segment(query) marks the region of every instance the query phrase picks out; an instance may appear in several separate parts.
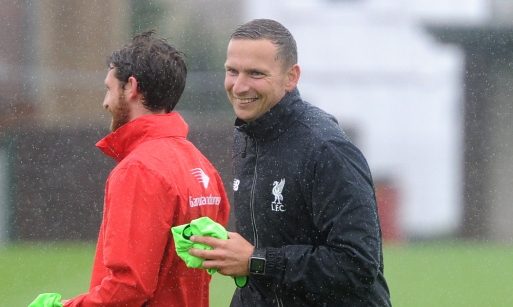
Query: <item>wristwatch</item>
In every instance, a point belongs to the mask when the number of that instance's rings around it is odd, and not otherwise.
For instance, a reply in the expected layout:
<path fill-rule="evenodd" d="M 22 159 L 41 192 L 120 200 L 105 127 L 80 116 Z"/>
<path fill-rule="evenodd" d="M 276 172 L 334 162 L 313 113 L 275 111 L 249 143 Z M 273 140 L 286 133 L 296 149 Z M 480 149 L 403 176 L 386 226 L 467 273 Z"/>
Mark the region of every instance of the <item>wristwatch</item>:
<path fill-rule="evenodd" d="M 250 275 L 251 274 L 265 274 L 266 266 L 266 249 L 255 249 L 249 260 L 248 266 Z"/>

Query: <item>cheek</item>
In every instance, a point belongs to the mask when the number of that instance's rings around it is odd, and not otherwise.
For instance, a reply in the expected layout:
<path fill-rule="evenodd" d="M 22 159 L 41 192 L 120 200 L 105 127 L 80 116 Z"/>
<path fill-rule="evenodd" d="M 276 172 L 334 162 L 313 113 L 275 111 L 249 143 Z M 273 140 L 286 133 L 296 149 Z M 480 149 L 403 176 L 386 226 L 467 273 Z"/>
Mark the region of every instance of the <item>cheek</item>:
<path fill-rule="evenodd" d="M 234 81 L 234 77 L 227 74 L 225 75 L 224 86 L 227 91 L 233 88 Z"/>

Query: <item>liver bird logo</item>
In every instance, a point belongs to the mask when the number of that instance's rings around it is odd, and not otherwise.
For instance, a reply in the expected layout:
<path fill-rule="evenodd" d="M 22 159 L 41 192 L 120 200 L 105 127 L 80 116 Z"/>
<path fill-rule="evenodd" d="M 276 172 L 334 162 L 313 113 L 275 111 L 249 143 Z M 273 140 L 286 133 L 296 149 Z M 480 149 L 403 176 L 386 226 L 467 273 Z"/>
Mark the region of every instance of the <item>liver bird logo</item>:
<path fill-rule="evenodd" d="M 203 184 L 204 188 L 207 189 L 210 179 L 201 168 L 196 168 L 190 170 L 192 174 L 199 182 Z"/>
<path fill-rule="evenodd" d="M 282 193 L 285 182 L 285 179 L 281 179 L 281 181 L 280 182 L 276 181 L 273 182 L 273 186 L 272 193 L 273 194 L 275 198 L 272 204 L 281 204 L 281 202 L 283 199 Z"/>

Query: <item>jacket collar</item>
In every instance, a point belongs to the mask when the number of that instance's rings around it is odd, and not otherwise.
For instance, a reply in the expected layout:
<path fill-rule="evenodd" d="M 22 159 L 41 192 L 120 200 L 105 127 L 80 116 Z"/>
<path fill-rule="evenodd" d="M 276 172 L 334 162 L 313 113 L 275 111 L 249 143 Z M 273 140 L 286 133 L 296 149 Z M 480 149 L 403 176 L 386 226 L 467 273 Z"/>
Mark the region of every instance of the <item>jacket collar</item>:
<path fill-rule="evenodd" d="M 235 128 L 239 131 L 244 133 L 251 137 L 268 140 L 276 138 L 281 134 L 293 123 L 301 116 L 305 108 L 305 104 L 303 103 L 297 88 L 292 91 L 287 93 L 278 104 L 273 107 L 266 113 L 254 121 L 249 123 L 237 118 L 235 122 Z"/>
<path fill-rule="evenodd" d="M 107 155 L 113 157 L 118 163 L 122 160 L 134 149 L 139 145 L 149 140 L 166 137 L 186 137 L 188 132 L 188 126 L 182 117 L 176 112 L 172 112 L 167 114 L 149 115 L 140 117 L 122 126 L 99 141 L 96 145 L 99 149 Z"/>

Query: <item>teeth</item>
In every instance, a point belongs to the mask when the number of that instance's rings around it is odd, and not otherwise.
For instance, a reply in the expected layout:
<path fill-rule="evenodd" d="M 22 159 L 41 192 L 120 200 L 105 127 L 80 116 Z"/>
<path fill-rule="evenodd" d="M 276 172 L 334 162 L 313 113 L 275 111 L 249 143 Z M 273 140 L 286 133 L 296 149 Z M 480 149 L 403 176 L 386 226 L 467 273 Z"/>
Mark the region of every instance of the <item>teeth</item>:
<path fill-rule="evenodd" d="M 257 98 L 242 99 L 237 98 L 237 102 L 245 104 L 243 103 L 249 103 L 255 100 Z"/>

